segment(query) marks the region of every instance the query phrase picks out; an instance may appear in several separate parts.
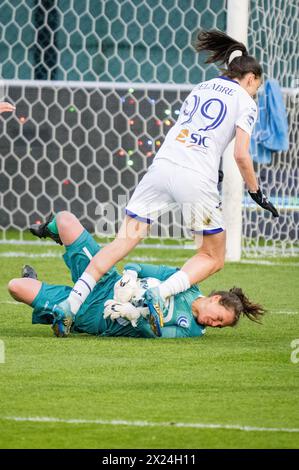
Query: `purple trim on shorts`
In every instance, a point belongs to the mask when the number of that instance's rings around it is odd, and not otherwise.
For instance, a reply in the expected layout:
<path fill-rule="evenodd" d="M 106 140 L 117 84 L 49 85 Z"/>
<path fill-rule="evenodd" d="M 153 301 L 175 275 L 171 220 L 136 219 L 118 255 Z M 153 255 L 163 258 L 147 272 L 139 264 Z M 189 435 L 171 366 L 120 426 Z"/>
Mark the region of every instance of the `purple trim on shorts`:
<path fill-rule="evenodd" d="M 192 230 L 192 232 L 194 232 L 196 234 L 208 235 L 220 233 L 221 232 L 225 230 L 222 228 L 215 228 L 217 229 L 205 230 L 198 231 Z"/>
<path fill-rule="evenodd" d="M 125 211 L 127 215 L 141 222 L 149 224 L 153 223 L 153 219 L 152 221 L 151 219 L 138 216 L 137 214 L 131 211 L 126 208 Z"/>

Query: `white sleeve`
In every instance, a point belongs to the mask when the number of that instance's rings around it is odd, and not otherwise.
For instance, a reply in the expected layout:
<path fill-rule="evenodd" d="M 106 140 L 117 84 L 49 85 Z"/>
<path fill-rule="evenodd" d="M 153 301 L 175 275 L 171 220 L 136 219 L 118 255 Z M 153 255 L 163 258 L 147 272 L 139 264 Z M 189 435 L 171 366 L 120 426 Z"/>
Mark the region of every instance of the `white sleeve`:
<path fill-rule="evenodd" d="M 236 122 L 236 126 L 241 128 L 251 136 L 254 126 L 257 120 L 257 107 L 254 101 L 252 99 L 252 102 L 246 105 L 248 106 L 244 107 L 243 107 L 241 112 L 238 117 Z"/>

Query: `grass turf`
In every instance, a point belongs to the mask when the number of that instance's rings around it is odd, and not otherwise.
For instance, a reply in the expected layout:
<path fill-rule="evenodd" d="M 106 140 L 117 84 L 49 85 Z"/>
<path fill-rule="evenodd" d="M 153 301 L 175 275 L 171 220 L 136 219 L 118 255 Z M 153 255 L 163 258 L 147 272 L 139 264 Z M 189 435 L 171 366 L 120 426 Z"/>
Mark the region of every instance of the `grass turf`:
<path fill-rule="evenodd" d="M 40 279 L 54 283 L 70 283 L 68 271 L 57 256 L 63 251 L 57 246 L 22 246 L 0 245 L 0 339 L 5 343 L 6 361 L 0 367 L 0 421 L 1 425 L 0 448 L 256 448 L 299 448 L 299 432 L 278 431 L 246 431 L 227 429 L 205 429 L 169 426 L 135 426 L 116 424 L 69 423 L 10 421 L 5 417 L 53 417 L 65 420 L 75 419 L 111 421 L 115 420 L 155 422 L 192 423 L 250 426 L 261 428 L 299 428 L 299 365 L 291 362 L 291 341 L 299 337 L 298 318 L 298 259 L 286 260 L 280 265 L 250 265 L 228 262 L 223 270 L 201 284 L 204 295 L 216 288 L 226 289 L 234 285 L 242 286 L 248 295 L 265 306 L 269 311 L 261 327 L 243 318 L 237 328 L 209 329 L 205 337 L 198 339 L 147 340 L 122 338 L 101 338 L 77 335 L 66 339 L 53 338 L 50 327 L 31 325 L 30 307 L 5 302 L 12 300 L 5 289 L 9 278 L 18 277 L 21 265 L 29 262 L 37 269 Z M 128 258 L 175 265 L 181 265 L 190 252 L 185 250 L 170 250 L 138 249 Z M 3 258 L 6 252 L 19 253 L 20 257 Z M 54 257 L 35 257 L 46 253 Z"/>

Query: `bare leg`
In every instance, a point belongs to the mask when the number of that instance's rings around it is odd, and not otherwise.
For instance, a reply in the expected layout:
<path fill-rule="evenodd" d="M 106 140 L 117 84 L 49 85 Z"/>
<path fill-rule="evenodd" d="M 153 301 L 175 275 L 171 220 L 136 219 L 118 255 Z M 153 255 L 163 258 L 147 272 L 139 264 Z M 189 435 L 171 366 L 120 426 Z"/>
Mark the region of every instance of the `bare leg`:
<path fill-rule="evenodd" d="M 224 267 L 226 233 L 224 231 L 217 234 L 203 236 L 203 242 L 198 252 L 183 265 L 182 269 L 188 276 L 191 285 L 200 282 Z"/>
<path fill-rule="evenodd" d="M 87 297 L 94 288 L 96 284 L 109 270 L 113 266 L 130 252 L 140 241 L 146 235 L 148 228 L 148 224 L 136 220 L 130 217 L 126 217 L 115 240 L 103 248 L 93 257 L 85 271 L 81 275 L 75 284 L 68 298 L 57 306 L 55 312 L 64 317 L 71 325 L 74 317 Z M 57 225 L 59 227 L 59 233 L 64 243 L 70 243 L 82 232 L 83 227 L 75 222 L 75 228 L 72 228 L 72 236 L 69 238 L 67 234 L 70 230 L 71 214 L 70 215 L 61 217 L 60 221 Z M 68 219 L 68 223 L 64 222 Z M 61 226 L 65 223 L 65 227 Z M 66 233 L 64 237 L 64 229 Z"/>
<path fill-rule="evenodd" d="M 81 234 L 84 230 L 84 228 L 75 215 L 67 211 L 62 211 L 57 214 L 56 219 L 57 226 L 61 240 L 65 246 L 71 245 Z"/>
<path fill-rule="evenodd" d="M 85 271 L 97 281 L 114 265 L 122 259 L 146 236 L 148 229 L 148 224 L 138 221 L 137 220 L 127 216 L 124 220 L 117 236 L 112 242 L 100 250 L 93 258 Z"/>
<path fill-rule="evenodd" d="M 42 285 L 40 281 L 34 279 L 26 278 L 19 278 L 17 279 L 13 279 L 9 282 L 8 287 L 9 292 L 12 297 L 19 302 L 22 302 L 28 305 L 31 305 L 33 301 L 36 297 L 39 292 Z"/>

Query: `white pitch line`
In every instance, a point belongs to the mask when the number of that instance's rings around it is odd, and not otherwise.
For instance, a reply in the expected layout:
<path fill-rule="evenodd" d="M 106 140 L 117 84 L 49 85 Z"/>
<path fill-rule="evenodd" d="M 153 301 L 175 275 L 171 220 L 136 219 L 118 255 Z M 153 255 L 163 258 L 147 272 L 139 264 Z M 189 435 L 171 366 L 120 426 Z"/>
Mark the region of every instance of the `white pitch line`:
<path fill-rule="evenodd" d="M 21 251 L 19 252 L 0 252 L 0 258 L 32 258 L 37 259 L 42 258 L 40 259 L 49 258 L 62 258 L 62 254 L 50 251 L 42 253 L 30 253 Z M 161 258 L 150 256 L 137 256 L 135 257 L 128 257 L 126 261 L 135 262 L 162 262 Z M 170 264 L 178 262 L 182 263 L 185 259 L 184 257 L 178 258 L 171 257 Z"/>
<path fill-rule="evenodd" d="M 245 259 L 237 262 L 237 263 L 246 264 L 260 265 L 273 266 L 279 266 L 283 267 L 284 266 L 289 266 L 287 267 L 293 266 L 298 267 L 299 265 L 299 263 L 298 262 L 288 263 L 290 262 L 285 262 L 285 263 L 267 260 L 258 260 L 254 259 L 248 260 L 250 259 Z"/>
<path fill-rule="evenodd" d="M 24 305 L 23 303 L 15 301 L 0 301 L 0 304 L 4 304 L 19 305 Z"/>
<path fill-rule="evenodd" d="M 156 262 L 160 263 L 165 261 L 166 260 L 157 257 L 151 256 L 136 256 L 132 257 L 128 256 L 127 259 L 131 262 L 139 262 L 143 263 L 152 262 Z M 181 258 L 175 257 L 170 257 L 169 262 L 170 264 L 174 264 L 175 262 L 179 262 L 183 263 L 186 259 L 187 258 L 182 256 Z"/>
<path fill-rule="evenodd" d="M 274 309 L 274 311 L 270 311 L 270 314 L 291 315 L 298 315 L 299 313 L 299 311 L 295 311 L 279 310 L 275 311 Z"/>
<path fill-rule="evenodd" d="M 52 417 L 0 417 L 1 420 L 5 420 L 19 422 L 31 422 L 50 423 L 73 424 L 77 425 L 84 424 L 104 425 L 121 426 L 144 427 L 158 427 L 181 428 L 215 429 L 234 430 L 250 432 L 276 432 L 299 433 L 299 428 L 269 427 L 259 427 L 235 424 L 220 424 L 198 423 L 163 422 L 136 421 L 116 420 L 107 420 L 97 419 L 93 420 L 81 419 L 63 419 Z"/>
<path fill-rule="evenodd" d="M 63 254 L 52 251 L 49 251 L 41 253 L 30 253 L 23 251 L 16 252 L 10 251 L 8 252 L 0 252 L 0 258 L 16 258 L 21 257 L 38 259 L 39 258 L 61 258 Z M 290 262 L 283 263 L 264 260 L 242 260 L 238 263 L 245 264 L 255 264 L 268 266 L 291 267 L 299 267 L 299 262 L 288 263 Z M 135 256 L 133 257 L 128 257 L 126 261 L 135 262 L 157 262 L 157 263 L 166 261 L 159 257 L 149 256 Z M 182 257 L 169 257 L 169 264 L 182 263 L 186 259 L 183 255 Z"/>
<path fill-rule="evenodd" d="M 33 246 L 57 246 L 54 241 L 44 240 L 20 240 L 14 239 L 6 240 L 1 239 L 0 242 L 0 246 L 3 245 L 26 246 L 24 247 Z"/>
<path fill-rule="evenodd" d="M 17 258 L 21 257 L 30 258 L 61 258 L 61 254 L 59 253 L 52 252 L 50 251 L 42 253 L 33 253 L 23 252 L 19 251 L 21 252 L 4 252 L 0 253 L 0 258 Z"/>

